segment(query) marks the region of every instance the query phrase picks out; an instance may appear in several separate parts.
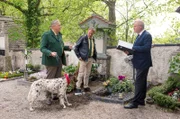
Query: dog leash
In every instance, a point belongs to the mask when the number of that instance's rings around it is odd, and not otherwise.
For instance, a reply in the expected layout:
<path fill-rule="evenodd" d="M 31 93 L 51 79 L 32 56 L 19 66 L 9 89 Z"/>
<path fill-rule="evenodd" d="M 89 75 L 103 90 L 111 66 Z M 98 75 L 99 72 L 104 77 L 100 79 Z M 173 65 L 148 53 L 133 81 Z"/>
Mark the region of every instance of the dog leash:
<path fill-rule="evenodd" d="M 68 74 L 64 74 L 65 77 L 68 85 L 70 84 L 70 79 Z M 60 59 L 58 55 L 56 55 L 56 59 L 59 64 L 59 59 Z"/>
<path fill-rule="evenodd" d="M 59 65 L 59 59 L 60 59 L 58 55 L 55 56 L 57 57 L 55 57 Z"/>

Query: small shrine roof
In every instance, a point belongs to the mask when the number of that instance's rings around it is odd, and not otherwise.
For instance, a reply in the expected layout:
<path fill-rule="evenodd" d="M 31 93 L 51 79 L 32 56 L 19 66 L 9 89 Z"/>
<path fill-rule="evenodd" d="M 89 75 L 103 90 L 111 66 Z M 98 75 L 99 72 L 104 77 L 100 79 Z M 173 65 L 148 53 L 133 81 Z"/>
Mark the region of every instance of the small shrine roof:
<path fill-rule="evenodd" d="M 115 28 L 116 26 L 116 25 L 106 19 L 99 15 L 95 14 L 94 14 L 91 16 L 79 23 L 79 24 L 83 29 L 85 26 L 86 25 L 90 26 L 88 25 L 93 24 L 93 26 L 98 25 L 98 28 Z"/>

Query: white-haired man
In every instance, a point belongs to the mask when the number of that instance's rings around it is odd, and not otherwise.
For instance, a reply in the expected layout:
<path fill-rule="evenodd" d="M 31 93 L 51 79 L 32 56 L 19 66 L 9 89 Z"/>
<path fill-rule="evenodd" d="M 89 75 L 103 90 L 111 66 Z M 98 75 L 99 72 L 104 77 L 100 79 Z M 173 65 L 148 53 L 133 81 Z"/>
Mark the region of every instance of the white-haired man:
<path fill-rule="evenodd" d="M 60 31 L 61 29 L 61 25 L 59 20 L 56 20 L 52 21 L 50 26 L 50 30 L 48 31 L 43 34 L 40 46 L 40 50 L 42 53 L 42 64 L 46 66 L 47 74 L 47 79 L 57 78 L 61 77 L 62 65 L 66 65 L 65 53 L 64 50 L 71 50 L 72 48 L 72 46 L 64 46 L 64 43 L 62 39 L 62 35 Z M 51 95 L 48 91 L 46 95 L 48 100 L 47 101 L 48 104 L 51 104 L 52 99 Z"/>
<path fill-rule="evenodd" d="M 152 41 L 152 37 L 150 33 L 145 30 L 144 29 L 144 23 L 142 20 L 138 19 L 134 21 L 134 32 L 138 34 L 138 36 L 137 36 L 132 49 L 133 49 L 133 57 L 132 62 L 133 66 L 136 70 L 135 90 L 135 94 L 133 99 L 132 100 L 129 104 L 124 106 L 125 109 L 129 109 L 138 108 L 139 104 L 140 105 L 144 106 L 145 104 L 146 93 L 147 89 L 146 90 L 147 82 L 147 77 L 149 69 L 152 65 L 151 52 Z M 125 51 L 126 54 L 129 54 L 128 51 Z"/>

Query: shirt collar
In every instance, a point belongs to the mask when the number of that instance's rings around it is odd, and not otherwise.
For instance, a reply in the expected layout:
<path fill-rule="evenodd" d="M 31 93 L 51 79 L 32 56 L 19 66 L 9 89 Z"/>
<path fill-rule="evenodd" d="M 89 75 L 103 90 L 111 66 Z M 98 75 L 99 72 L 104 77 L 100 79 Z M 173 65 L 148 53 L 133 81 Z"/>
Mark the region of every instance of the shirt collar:
<path fill-rule="evenodd" d="M 139 36 L 142 35 L 142 33 L 146 30 L 143 30 L 138 34 Z"/>
<path fill-rule="evenodd" d="M 55 34 L 57 33 L 52 29 L 52 30 L 55 35 L 59 35 L 57 34 Z"/>

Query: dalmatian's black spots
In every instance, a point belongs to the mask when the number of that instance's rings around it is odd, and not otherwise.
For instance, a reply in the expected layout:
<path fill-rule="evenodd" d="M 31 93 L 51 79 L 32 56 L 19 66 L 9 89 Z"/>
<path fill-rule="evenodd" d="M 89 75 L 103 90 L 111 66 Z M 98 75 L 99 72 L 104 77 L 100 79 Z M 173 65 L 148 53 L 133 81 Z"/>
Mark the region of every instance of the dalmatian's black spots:
<path fill-rule="evenodd" d="M 40 86 L 39 82 L 38 84 L 37 82 L 36 86 Z"/>
<path fill-rule="evenodd" d="M 36 92 L 39 92 L 39 90 L 36 90 Z"/>

